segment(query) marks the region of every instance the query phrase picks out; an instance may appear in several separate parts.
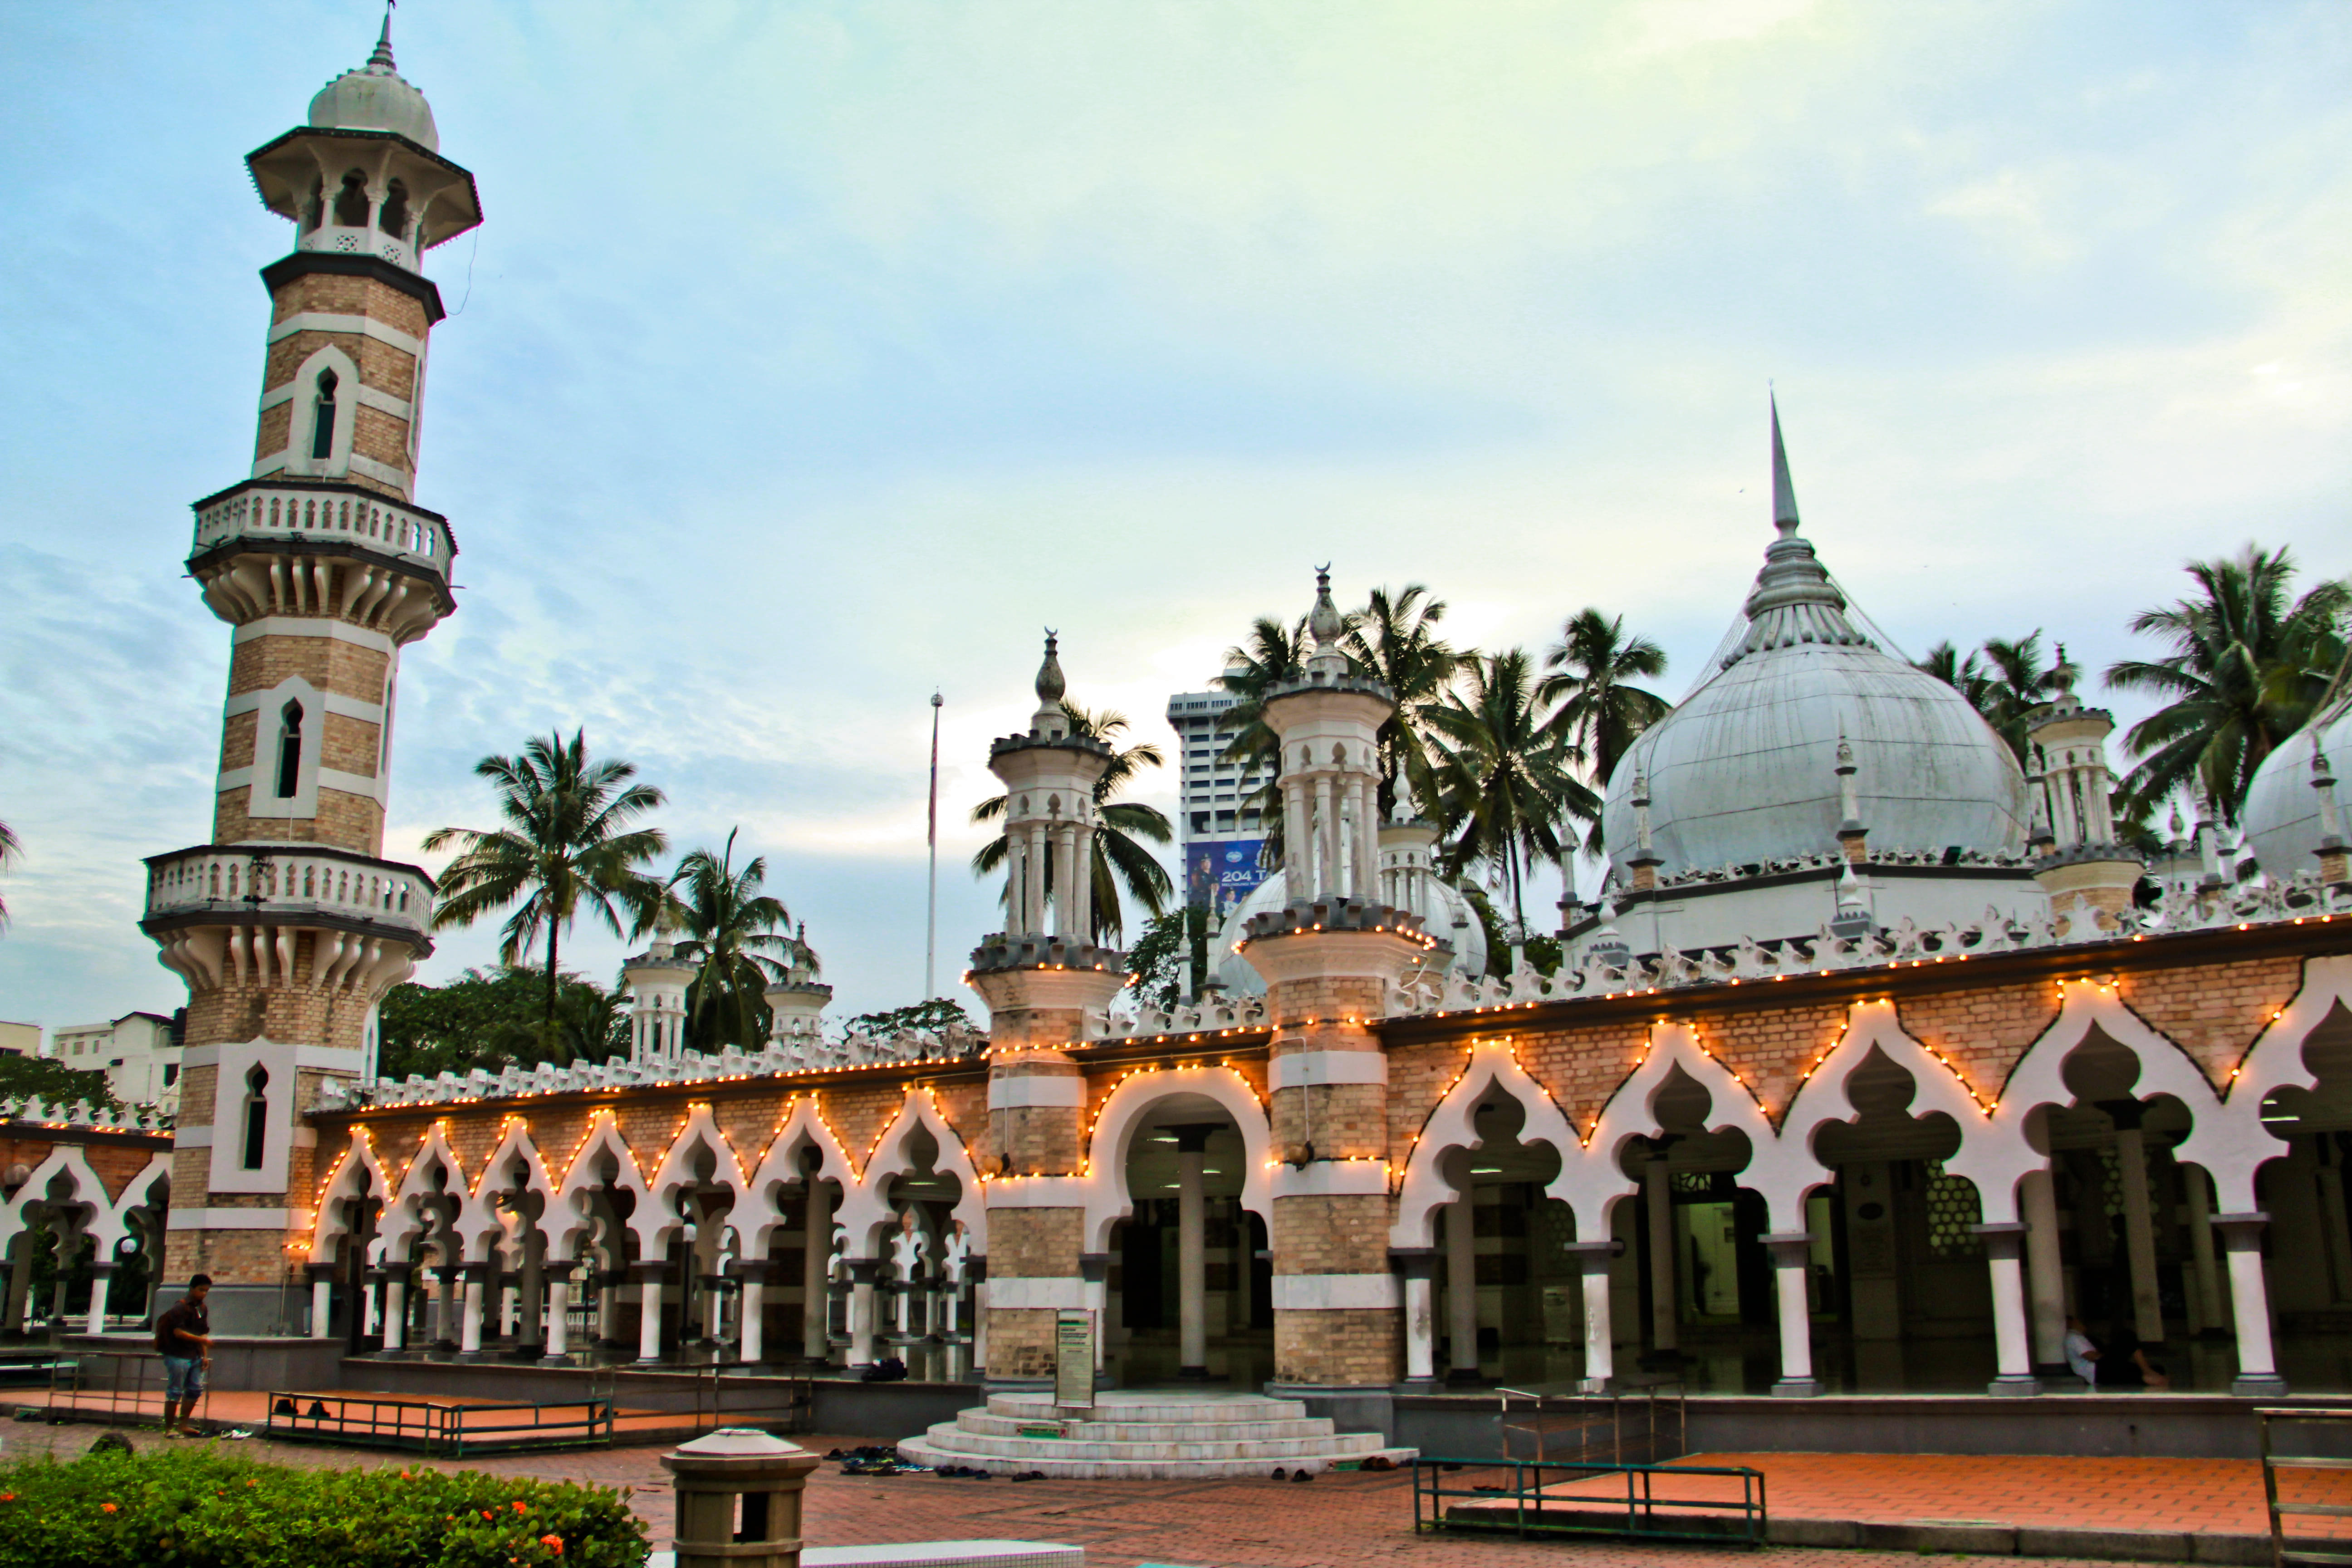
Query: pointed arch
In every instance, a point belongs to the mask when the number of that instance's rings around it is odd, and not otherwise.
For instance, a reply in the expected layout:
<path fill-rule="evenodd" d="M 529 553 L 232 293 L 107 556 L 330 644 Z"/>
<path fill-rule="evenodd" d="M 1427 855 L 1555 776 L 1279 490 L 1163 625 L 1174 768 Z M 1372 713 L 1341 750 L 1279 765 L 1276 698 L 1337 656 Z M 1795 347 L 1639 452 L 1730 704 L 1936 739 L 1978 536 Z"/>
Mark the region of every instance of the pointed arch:
<path fill-rule="evenodd" d="M 1521 1142 L 1546 1142 L 1554 1147 L 1560 1160 L 1560 1173 L 1547 1188 L 1547 1196 L 1565 1198 L 1589 1156 L 1568 1117 L 1546 1089 L 1523 1068 L 1508 1038 L 1474 1039 L 1465 1066 L 1426 1120 L 1410 1149 L 1399 1191 L 1397 1215 L 1391 1231 L 1391 1247 L 1419 1248 L 1433 1245 L 1435 1211 L 1459 1195 L 1439 1169 L 1444 1155 L 1452 1149 L 1471 1147 L 1478 1141 L 1474 1123 L 1475 1109 L 1496 1088 L 1521 1105 L 1526 1119 L 1519 1134 Z M 1577 1215 L 1580 1236 L 1594 1236 L 1583 1210 Z"/>
<path fill-rule="evenodd" d="M 606 1158 L 616 1165 L 612 1184 L 633 1194 L 636 1204 L 624 1224 L 637 1236 L 641 1257 L 654 1257 L 656 1248 L 645 1227 L 657 1223 L 655 1200 L 627 1140 L 619 1129 L 614 1110 L 608 1106 L 594 1112 L 587 1132 L 568 1164 L 558 1190 L 562 1201 L 542 1217 L 551 1259 L 574 1260 L 577 1237 L 592 1225 L 587 1194 L 603 1184 L 599 1173 Z"/>
<path fill-rule="evenodd" d="M 774 1196 L 779 1186 L 798 1183 L 810 1173 L 802 1169 L 803 1152 L 814 1149 L 820 1157 L 813 1179 L 837 1183 L 845 1196 L 856 1187 L 857 1176 L 847 1151 L 823 1115 L 814 1094 L 795 1094 L 788 1103 L 788 1110 L 775 1134 L 758 1159 L 750 1176 L 743 1219 L 736 1224 L 739 1234 L 744 1237 L 748 1256 L 765 1256 L 782 1215 Z"/>
<path fill-rule="evenodd" d="M 108 1250 L 130 1236 L 131 1215 L 142 1207 L 149 1206 L 159 1186 L 167 1195 L 172 1171 L 172 1156 L 158 1152 L 130 1180 L 120 1195 L 94 1219 L 90 1230 L 100 1239 L 102 1256 L 111 1256 Z"/>
<path fill-rule="evenodd" d="M 691 1104 L 687 1121 L 663 1154 L 648 1184 L 657 1214 L 657 1224 L 649 1231 L 638 1226 L 641 1237 L 649 1237 L 656 1257 L 686 1221 L 677 1206 L 677 1194 L 693 1182 L 688 1162 L 697 1149 L 708 1147 L 715 1158 L 714 1178 L 733 1192 L 735 1208 L 743 1207 L 750 1185 L 742 1161 L 717 1122 L 712 1107 L 708 1101 Z"/>
<path fill-rule="evenodd" d="M 333 1259 L 336 1243 L 351 1230 L 341 1215 L 346 1202 L 372 1195 L 381 1200 L 388 1215 L 394 1198 L 394 1185 L 363 1123 L 351 1128 L 348 1144 L 322 1187 L 317 1208 L 309 1262 L 320 1264 Z"/>
<path fill-rule="evenodd" d="M 470 1191 L 461 1160 L 448 1139 L 446 1123 L 437 1121 L 428 1127 L 415 1155 L 408 1161 L 385 1206 L 380 1228 L 387 1240 L 387 1257 L 407 1262 L 409 1250 L 420 1234 L 429 1234 L 434 1227 L 425 1223 L 424 1210 L 427 1203 L 447 1198 L 454 1211 L 466 1202 Z M 436 1189 L 430 1180 L 436 1170 L 443 1173 L 444 1183 Z"/>
<path fill-rule="evenodd" d="M 2138 1099 L 2166 1094 L 2180 1100 L 2192 1117 L 2192 1131 L 2173 1152 L 2176 1160 L 2202 1166 L 2215 1183 L 2223 1210 L 2252 1208 L 2252 1173 L 2261 1162 L 2225 1122 L 2221 1101 L 2202 1069 L 2180 1045 L 2156 1030 L 2125 1004 L 2111 984 L 2089 979 L 2062 980 L 2059 1016 L 2025 1050 L 2002 1089 L 1990 1122 L 2001 1136 L 1999 1157 L 1981 1177 L 1963 1170 L 1979 1187 L 1987 1223 L 2015 1219 L 2015 1180 L 2047 1160 L 2032 1147 L 2026 1121 L 2039 1107 L 2073 1105 L 2077 1096 L 2063 1079 L 2067 1059 L 2097 1032 L 2130 1054 L 2139 1067 L 2132 1094 Z M 2232 1186 L 2242 1176 L 2242 1203 Z"/>
<path fill-rule="evenodd" d="M 1154 1105 L 1174 1095 L 1191 1095 L 1212 1100 L 1234 1120 L 1244 1147 L 1242 1206 L 1272 1228 L 1272 1132 L 1264 1108 L 1248 1080 L 1234 1068 L 1221 1067 L 1181 1067 L 1134 1074 L 1114 1088 L 1098 1110 L 1087 1147 L 1085 1175 L 1080 1184 L 1086 1197 L 1084 1228 L 1086 1251 L 1107 1251 L 1113 1225 L 1133 1215 L 1133 1198 L 1128 1188 L 1127 1169 L 1135 1137 Z"/>
<path fill-rule="evenodd" d="M 5 1250 L 27 1226 L 26 1211 L 34 1205 L 71 1206 L 83 1211 L 75 1226 L 87 1234 L 99 1217 L 112 1206 L 103 1183 L 89 1164 L 82 1147 L 73 1144 L 58 1144 L 34 1169 L 11 1201 L 0 1207 L 0 1250 Z M 67 1184 L 67 1194 L 54 1197 L 49 1190 L 61 1179 Z"/>
<path fill-rule="evenodd" d="M 523 1188 L 540 1194 L 543 1202 L 540 1225 L 543 1228 L 559 1204 L 557 1185 L 523 1119 L 515 1115 L 505 1121 L 499 1142 L 485 1161 L 478 1177 L 461 1206 L 457 1222 L 469 1258 L 487 1257 L 488 1238 L 496 1235 L 503 1242 L 515 1238 L 517 1216 L 499 1211 L 494 1194 L 510 1189 L 493 1183 L 519 1159 L 524 1163 Z"/>
<path fill-rule="evenodd" d="M 1664 1129 L 1654 1110 L 1657 1098 L 1677 1068 L 1709 1096 L 1706 1131 L 1738 1131 L 1747 1137 L 1752 1152 L 1741 1184 L 1754 1187 L 1759 1175 L 1783 1192 L 1804 1177 L 1807 1163 L 1820 1169 L 1808 1150 L 1793 1160 L 1774 1152 L 1781 1148 L 1761 1100 L 1737 1073 L 1711 1055 L 1689 1023 L 1662 1020 L 1654 1025 L 1642 1058 L 1611 1096 L 1585 1138 L 1583 1161 L 1566 1163 L 1549 1194 L 1569 1203 L 1576 1210 L 1579 1235 L 1607 1237 L 1610 1213 L 1617 1201 L 1634 1193 L 1637 1184 L 1621 1169 L 1626 1145 L 1636 1137 L 1654 1136 Z M 1793 1229 L 1801 1223 L 1801 1203 L 1793 1219 L 1769 1192 L 1775 1226 Z"/>
<path fill-rule="evenodd" d="M 952 1216 L 964 1224 L 975 1251 L 984 1250 L 986 1228 L 985 1194 L 962 1137 L 949 1123 L 926 1089 L 910 1085 L 897 1113 L 872 1148 L 855 1187 L 845 1186 L 843 1204 L 835 1222 L 849 1229 L 851 1257 L 873 1257 L 882 1227 L 895 1220 L 887 1197 L 887 1181 L 916 1167 L 907 1145 L 918 1127 L 929 1133 L 939 1151 L 934 1169 L 958 1177 L 961 1194 Z"/>
<path fill-rule="evenodd" d="M 1990 1107 L 1941 1055 L 1906 1030 L 1891 1000 L 1859 1000 L 1850 1006 L 1846 1027 L 1829 1049 L 1807 1067 L 1780 1127 L 1779 1143 L 1787 1149 L 1769 1161 L 1765 1180 L 1781 1178 L 1801 1184 L 1774 1212 L 1791 1215 L 1791 1229 L 1801 1229 L 1805 1198 L 1831 1178 L 1829 1168 L 1815 1152 L 1820 1134 L 1830 1124 L 1854 1124 L 1861 1115 L 1849 1092 L 1852 1077 L 1875 1051 L 1909 1076 L 1915 1089 L 1907 1114 L 1915 1120 L 1939 1113 L 1954 1121 L 1962 1138 L 1959 1151 L 1943 1163 L 1947 1172 L 1969 1178 L 1982 1194 L 1989 1181 L 2012 1190 L 2016 1177 L 2004 1155 L 2017 1141 L 2016 1134 L 1992 1125 Z"/>

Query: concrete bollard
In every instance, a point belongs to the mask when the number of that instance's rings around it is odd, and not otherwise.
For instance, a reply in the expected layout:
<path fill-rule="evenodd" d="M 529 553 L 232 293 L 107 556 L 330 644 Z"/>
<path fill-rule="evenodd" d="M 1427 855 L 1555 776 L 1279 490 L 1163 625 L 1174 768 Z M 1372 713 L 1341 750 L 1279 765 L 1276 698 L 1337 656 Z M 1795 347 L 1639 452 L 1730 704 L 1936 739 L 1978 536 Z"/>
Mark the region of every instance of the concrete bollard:
<path fill-rule="evenodd" d="M 817 1456 L 768 1434 L 751 1428 L 721 1428 L 685 1444 L 660 1459 L 672 1475 L 676 1503 L 675 1568 L 797 1568 L 801 1561 L 802 1501 L 807 1476 L 821 1463 Z"/>

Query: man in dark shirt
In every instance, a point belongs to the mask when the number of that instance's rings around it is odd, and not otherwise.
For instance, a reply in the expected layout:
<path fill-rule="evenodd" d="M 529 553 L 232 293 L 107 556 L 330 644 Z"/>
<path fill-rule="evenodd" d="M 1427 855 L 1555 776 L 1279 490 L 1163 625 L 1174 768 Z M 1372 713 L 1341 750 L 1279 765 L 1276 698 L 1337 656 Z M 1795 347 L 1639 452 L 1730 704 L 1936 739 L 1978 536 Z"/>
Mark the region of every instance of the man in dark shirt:
<path fill-rule="evenodd" d="M 167 1435 L 204 1436 L 193 1424 L 194 1411 L 204 1392 L 205 1373 L 210 1362 L 211 1337 L 205 1300 L 213 1281 L 201 1272 L 191 1279 L 185 1297 L 158 1318 L 154 1343 L 164 1363 L 167 1388 L 163 1426 Z"/>

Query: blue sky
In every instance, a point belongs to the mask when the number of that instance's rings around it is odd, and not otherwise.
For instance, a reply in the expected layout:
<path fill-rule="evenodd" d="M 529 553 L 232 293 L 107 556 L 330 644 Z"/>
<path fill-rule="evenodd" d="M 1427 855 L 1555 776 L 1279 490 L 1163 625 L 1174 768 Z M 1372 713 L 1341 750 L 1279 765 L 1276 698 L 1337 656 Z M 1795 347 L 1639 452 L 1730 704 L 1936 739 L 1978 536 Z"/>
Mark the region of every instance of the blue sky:
<path fill-rule="evenodd" d="M 921 991 L 924 759 L 931 689 L 946 693 L 941 973 L 992 923 L 992 894 L 964 873 L 989 738 L 1022 724 L 1042 625 L 1059 627 L 1074 698 L 1126 710 L 1155 740 L 1168 693 L 1202 687 L 1253 615 L 1301 612 L 1324 559 L 1343 592 L 1423 580 L 1449 599 L 1461 641 L 1539 644 L 1591 603 L 1665 644 L 1678 695 L 1734 613 L 1769 534 L 1764 386 L 1777 383 L 1807 531 L 1871 616 L 1908 649 L 2045 627 L 2096 667 L 2126 652 L 2128 614 L 2179 592 L 2179 563 L 2262 538 L 2332 574 L 2351 570 L 2352 8 L 2331 3 L 1961 5 L 1700 0 L 1616 5 L 475 4 L 410 0 L 394 21 L 400 68 L 434 103 L 445 153 L 476 172 L 488 222 L 429 258 L 453 316 L 436 331 L 418 495 L 457 531 L 461 612 L 405 657 L 387 854 L 489 812 L 470 764 L 559 724 L 642 766 L 680 847 L 741 834 L 824 954 L 844 1015 Z M 67 1025 L 182 998 L 136 929 L 142 856 L 205 840 L 229 636 L 182 579 L 191 502 L 247 473 L 268 303 L 255 273 L 291 241 L 254 196 L 240 157 L 301 119 L 311 93 L 366 56 L 379 12 L 359 0 L 240 0 L 239 5 L 0 8 L 0 814 L 26 840 L 0 954 L 0 1017 Z M 488 931 L 447 937 L 424 979 L 488 957 Z M 571 952 L 604 977 L 624 949 L 585 930 Z"/>

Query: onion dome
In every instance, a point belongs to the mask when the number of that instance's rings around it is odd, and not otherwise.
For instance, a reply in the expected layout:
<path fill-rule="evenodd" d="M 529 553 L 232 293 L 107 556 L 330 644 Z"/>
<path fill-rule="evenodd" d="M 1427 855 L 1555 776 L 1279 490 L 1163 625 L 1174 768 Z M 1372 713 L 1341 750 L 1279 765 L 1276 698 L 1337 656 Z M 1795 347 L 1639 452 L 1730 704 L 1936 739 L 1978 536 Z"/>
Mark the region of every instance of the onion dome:
<path fill-rule="evenodd" d="M 2338 825 L 2352 818 L 2352 791 L 2344 776 L 2352 760 L 2352 689 L 2345 689 L 2323 704 L 2311 721 L 2277 747 L 2262 762 L 2249 785 L 2240 819 L 2263 871 L 2276 882 L 2318 868 L 2317 850 L 2325 833 L 2318 778 L 2328 777 Z"/>
<path fill-rule="evenodd" d="M 1650 795 L 1648 839 L 1662 879 L 1697 870 L 1753 866 L 1834 851 L 1848 814 L 1842 804 L 1841 744 L 1850 748 L 1854 813 L 1872 849 L 1924 851 L 2011 857 L 2025 849 L 2027 794 L 2022 772 L 2008 746 L 1958 690 L 1882 649 L 1848 616 L 1848 602 L 1801 534 L 1776 409 L 1772 418 L 1775 537 L 1745 608 L 1746 625 L 1709 679 L 1627 750 L 1610 780 L 1602 820 L 1616 881 L 1627 885 L 1638 836 L 1633 798 L 1642 779 Z"/>
<path fill-rule="evenodd" d="M 438 153 L 437 132 L 430 107 L 423 94 L 396 73 L 389 36 L 390 16 L 388 11 L 376 47 L 364 66 L 339 76 L 318 93 L 310 105 L 308 121 L 311 128 L 380 131 L 396 133 L 431 152 Z"/>

